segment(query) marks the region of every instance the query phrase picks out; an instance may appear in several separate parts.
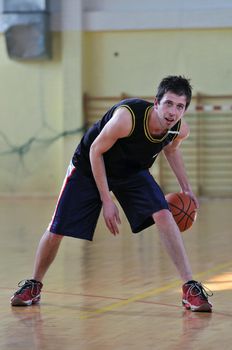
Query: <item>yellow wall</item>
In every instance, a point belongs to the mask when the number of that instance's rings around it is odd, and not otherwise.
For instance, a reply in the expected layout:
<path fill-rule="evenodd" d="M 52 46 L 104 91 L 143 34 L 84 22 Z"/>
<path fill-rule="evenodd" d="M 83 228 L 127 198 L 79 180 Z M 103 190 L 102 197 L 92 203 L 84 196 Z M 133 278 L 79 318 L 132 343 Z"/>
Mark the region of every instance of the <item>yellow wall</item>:
<path fill-rule="evenodd" d="M 81 71 L 82 57 L 80 32 L 67 32 L 63 33 L 53 33 L 52 37 L 53 55 L 52 60 L 40 61 L 18 61 L 9 59 L 6 52 L 4 35 L 0 35 L 0 99 L 1 111 L 0 158 L 0 193 L 20 194 L 35 195 L 33 194 L 52 195 L 57 194 L 73 149 L 82 134 L 78 133 L 74 136 L 59 137 L 52 143 L 52 139 L 64 131 L 70 131 L 82 126 L 82 94 Z"/>
<path fill-rule="evenodd" d="M 32 191 L 37 192 L 55 191 L 56 186 L 56 172 L 60 165 L 53 156 L 59 153 L 61 146 L 59 142 L 48 146 L 43 143 L 34 142 L 29 146 L 24 148 L 24 152 L 16 151 L 15 147 L 19 147 L 25 144 L 33 137 L 39 139 L 50 138 L 53 134 L 62 129 L 62 104 L 61 91 L 62 87 L 59 52 L 59 35 L 54 34 L 52 39 L 53 43 L 54 58 L 52 61 L 36 62 L 27 62 L 10 60 L 7 55 L 4 35 L 0 35 L 0 74 L 1 78 L 0 82 L 1 128 L 2 137 L 0 139 L 1 151 L 0 162 L 1 166 L 0 171 L 0 192 L 15 192 L 23 193 Z M 7 142 L 3 139 L 5 135 Z M 5 155 L 4 152 L 10 152 Z"/>
<path fill-rule="evenodd" d="M 210 94 L 231 94 L 232 70 L 231 66 L 232 56 L 232 29 L 219 30 L 168 30 L 109 32 L 88 32 L 83 34 L 77 31 L 52 34 L 53 59 L 41 62 L 23 62 L 10 60 L 6 53 L 4 35 L 0 35 L 0 103 L 1 107 L 0 162 L 0 193 L 21 194 L 57 194 L 59 190 L 64 175 L 65 169 L 80 138 L 81 133 L 63 137 L 51 144 L 43 142 L 32 142 L 31 147 L 25 148 L 23 154 L 14 151 L 14 147 L 24 145 L 33 137 L 40 139 L 49 139 L 66 130 L 74 130 L 83 126 L 82 99 L 83 92 L 98 96 L 118 96 L 123 92 L 136 96 L 151 96 L 155 91 L 157 85 L 162 77 L 168 74 L 183 74 L 191 78 L 195 93 L 200 92 Z"/>
<path fill-rule="evenodd" d="M 231 64 L 232 60 L 232 29 L 224 29 L 219 30 L 176 30 L 111 32 L 85 33 L 85 51 L 86 57 L 85 61 L 86 75 L 85 90 L 94 95 L 119 95 L 122 91 L 134 95 L 152 95 L 156 88 L 157 84 L 162 77 L 168 74 L 182 74 L 192 78 L 195 92 L 200 92 L 210 94 L 218 94 L 231 93 L 232 68 Z M 119 55 L 117 56 L 113 55 L 116 51 Z"/>
<path fill-rule="evenodd" d="M 83 75 L 82 38 L 82 32 L 78 31 L 67 31 L 62 33 L 62 89 L 63 111 L 62 117 L 63 121 L 63 129 L 67 131 L 72 131 L 78 129 L 83 129 L 84 120 L 83 111 Z M 82 132 L 77 132 L 70 136 L 64 138 L 63 153 L 63 170 L 62 175 L 73 154 L 74 150 L 82 135 Z"/>

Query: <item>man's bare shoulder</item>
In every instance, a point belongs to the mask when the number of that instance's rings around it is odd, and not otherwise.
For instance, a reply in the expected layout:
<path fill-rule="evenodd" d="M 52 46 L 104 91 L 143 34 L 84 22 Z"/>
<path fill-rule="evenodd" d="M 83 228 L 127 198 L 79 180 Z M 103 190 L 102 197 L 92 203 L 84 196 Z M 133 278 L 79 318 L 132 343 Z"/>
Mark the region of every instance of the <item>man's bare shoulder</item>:
<path fill-rule="evenodd" d="M 181 121 L 181 126 L 179 132 L 179 136 L 178 134 L 177 139 L 182 140 L 186 139 L 189 136 L 190 132 L 190 128 L 185 119 L 183 117 Z"/>
<path fill-rule="evenodd" d="M 133 126 L 133 121 L 131 113 L 128 108 L 125 107 L 127 106 L 119 106 L 115 111 L 112 117 L 106 125 L 105 127 L 109 130 L 113 130 L 117 134 L 119 138 L 126 137 L 130 134 Z"/>

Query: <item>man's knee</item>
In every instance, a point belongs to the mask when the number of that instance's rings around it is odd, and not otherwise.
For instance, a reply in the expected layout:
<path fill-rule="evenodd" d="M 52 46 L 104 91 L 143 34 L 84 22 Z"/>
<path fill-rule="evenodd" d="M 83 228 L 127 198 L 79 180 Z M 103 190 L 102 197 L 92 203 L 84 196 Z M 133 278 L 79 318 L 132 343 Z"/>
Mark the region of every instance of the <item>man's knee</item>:
<path fill-rule="evenodd" d="M 48 230 L 46 230 L 44 234 L 44 238 L 47 240 L 51 243 L 60 242 L 63 238 L 64 236 L 62 235 L 53 233 Z"/>
<path fill-rule="evenodd" d="M 153 218 L 156 223 L 159 224 L 159 223 L 162 224 L 168 223 L 173 220 L 173 218 L 171 212 L 167 209 L 163 209 L 153 214 Z"/>

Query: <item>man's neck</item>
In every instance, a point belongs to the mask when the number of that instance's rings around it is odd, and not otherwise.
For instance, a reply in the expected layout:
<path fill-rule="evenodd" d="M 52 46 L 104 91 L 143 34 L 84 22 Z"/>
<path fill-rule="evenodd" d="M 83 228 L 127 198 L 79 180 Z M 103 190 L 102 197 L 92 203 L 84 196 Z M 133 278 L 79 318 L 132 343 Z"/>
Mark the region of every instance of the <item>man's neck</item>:
<path fill-rule="evenodd" d="M 161 136 L 167 133 L 168 129 L 164 129 L 162 126 L 161 122 L 157 113 L 154 108 L 152 108 L 150 114 L 149 112 L 148 121 L 148 126 L 150 134 L 153 135 Z"/>

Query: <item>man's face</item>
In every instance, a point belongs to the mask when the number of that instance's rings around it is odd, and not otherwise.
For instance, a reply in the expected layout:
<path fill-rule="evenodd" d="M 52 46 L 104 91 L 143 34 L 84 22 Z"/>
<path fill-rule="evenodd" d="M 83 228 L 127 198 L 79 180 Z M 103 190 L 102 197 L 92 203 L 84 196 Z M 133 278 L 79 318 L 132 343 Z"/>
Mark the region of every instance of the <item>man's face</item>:
<path fill-rule="evenodd" d="M 184 95 L 179 96 L 174 93 L 170 92 L 166 92 L 168 93 L 165 93 L 160 102 L 159 104 L 157 100 L 155 100 L 154 105 L 154 107 L 157 112 L 158 116 L 161 126 L 165 129 L 169 129 L 173 127 L 181 118 L 184 114 L 186 106 L 186 96 Z"/>

